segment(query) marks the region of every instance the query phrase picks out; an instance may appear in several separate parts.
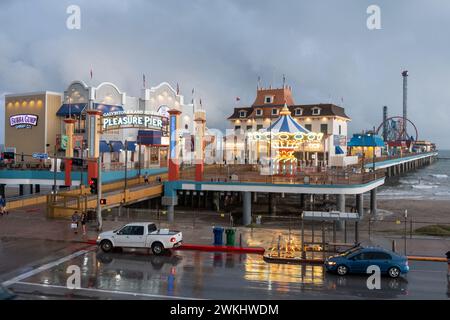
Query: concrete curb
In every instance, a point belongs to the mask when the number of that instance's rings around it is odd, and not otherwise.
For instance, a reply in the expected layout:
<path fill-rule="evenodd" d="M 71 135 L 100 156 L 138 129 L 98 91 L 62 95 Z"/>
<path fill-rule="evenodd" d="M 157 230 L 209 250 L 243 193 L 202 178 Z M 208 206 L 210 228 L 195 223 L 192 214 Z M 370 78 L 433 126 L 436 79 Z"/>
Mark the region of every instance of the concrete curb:
<path fill-rule="evenodd" d="M 408 260 L 417 261 L 424 261 L 441 262 L 447 262 L 447 260 L 446 258 L 436 257 L 418 256 L 408 256 Z"/>
<path fill-rule="evenodd" d="M 172 249 L 175 250 L 192 250 L 197 251 L 220 252 L 232 252 L 244 254 L 264 254 L 265 250 L 264 248 L 256 247 L 246 247 L 224 246 L 204 245 L 188 244 L 184 244 L 179 247 Z M 79 241 L 88 244 L 95 245 L 96 244 L 96 240 L 91 239 L 86 241 Z"/>
<path fill-rule="evenodd" d="M 215 252 L 231 252 L 245 254 L 249 254 L 247 253 L 254 254 L 264 254 L 265 250 L 264 248 L 256 247 L 246 247 L 226 246 L 204 245 L 186 244 L 184 244 L 179 247 L 178 247 L 173 250 L 191 250 Z"/>
<path fill-rule="evenodd" d="M 304 259 L 286 258 L 270 257 L 266 255 L 264 255 L 263 260 L 269 263 L 294 264 L 313 264 L 320 265 L 324 263 L 324 259 Z"/>
<path fill-rule="evenodd" d="M 323 264 L 325 260 L 321 259 L 304 259 L 286 258 L 270 257 L 265 255 L 263 258 L 266 262 L 273 263 L 296 264 Z M 413 261 L 420 261 L 441 262 L 447 262 L 447 258 L 436 257 L 414 256 L 408 256 L 408 260 Z"/>

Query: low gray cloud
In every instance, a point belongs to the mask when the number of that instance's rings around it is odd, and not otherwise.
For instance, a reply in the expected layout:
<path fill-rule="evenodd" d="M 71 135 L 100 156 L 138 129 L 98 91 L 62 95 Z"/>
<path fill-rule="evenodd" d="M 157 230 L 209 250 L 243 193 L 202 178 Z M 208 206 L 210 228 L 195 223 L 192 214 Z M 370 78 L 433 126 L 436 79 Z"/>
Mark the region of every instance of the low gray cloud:
<path fill-rule="evenodd" d="M 442 147 L 450 148 L 447 125 L 450 121 L 448 106 L 450 92 L 448 88 L 450 68 L 446 60 L 450 52 L 450 44 L 445 40 L 449 26 L 450 2 L 413 0 L 381 1 L 350 0 L 344 1 L 258 1 L 254 0 L 208 1 L 197 0 L 185 1 L 103 0 L 93 1 L 81 0 L 61 1 L 1 1 L 0 9 L 0 92 L 14 92 L 47 90 L 62 91 L 74 78 L 89 81 L 89 69 L 93 69 L 94 75 L 93 84 L 109 80 L 131 95 L 139 95 L 143 73 L 147 74 L 147 82 L 152 85 L 165 81 L 180 85 L 182 92 L 188 96 L 194 86 L 208 113 L 208 126 L 225 129 L 227 125 L 224 120 L 232 111 L 237 95 L 243 104 L 251 104 L 254 98 L 257 78 L 260 74 L 265 85 L 281 86 L 282 74 L 286 74 L 288 84 L 293 86 L 296 103 L 340 102 L 343 97 L 347 114 L 353 118 L 349 129 L 354 132 L 372 128 L 380 123 L 382 105 L 388 105 L 390 115 L 400 115 L 402 106 L 402 88 L 401 69 L 409 69 L 409 116 L 419 129 L 421 138 L 433 139 Z M 366 28 L 366 7 L 377 3 L 381 8 L 382 29 L 371 31 Z M 67 16 L 66 7 L 72 4 L 80 5 L 82 18 L 81 30 L 68 30 L 65 25 Z"/>

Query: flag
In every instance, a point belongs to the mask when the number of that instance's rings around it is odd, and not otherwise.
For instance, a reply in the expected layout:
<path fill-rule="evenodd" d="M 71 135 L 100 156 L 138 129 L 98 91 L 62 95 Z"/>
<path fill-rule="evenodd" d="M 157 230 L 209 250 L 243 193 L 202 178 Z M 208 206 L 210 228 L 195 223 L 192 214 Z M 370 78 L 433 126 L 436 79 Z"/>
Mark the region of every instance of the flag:
<path fill-rule="evenodd" d="M 177 85 L 176 94 L 179 95 L 180 91 L 178 82 Z"/>
<path fill-rule="evenodd" d="M 236 101 L 240 101 L 240 97 L 236 97 Z"/>
<path fill-rule="evenodd" d="M 192 95 L 194 95 L 194 87 L 192 90 Z"/>
<path fill-rule="evenodd" d="M 90 70 L 90 77 L 91 81 L 93 77 L 93 72 L 91 68 Z"/>
<path fill-rule="evenodd" d="M 146 88 L 146 83 L 145 74 L 143 74 L 143 87 Z"/>
<path fill-rule="evenodd" d="M 200 106 L 202 106 L 202 102 L 201 97 L 199 101 Z"/>
<path fill-rule="evenodd" d="M 283 76 L 283 88 L 285 86 L 286 78 L 284 73 Z"/>

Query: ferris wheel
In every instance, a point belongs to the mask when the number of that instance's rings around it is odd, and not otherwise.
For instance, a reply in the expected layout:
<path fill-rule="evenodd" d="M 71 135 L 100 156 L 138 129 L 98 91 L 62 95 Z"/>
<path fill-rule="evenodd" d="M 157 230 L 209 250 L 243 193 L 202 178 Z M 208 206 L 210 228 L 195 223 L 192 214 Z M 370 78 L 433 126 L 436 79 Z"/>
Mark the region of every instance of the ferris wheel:
<path fill-rule="evenodd" d="M 416 141 L 418 140 L 418 132 L 417 128 L 413 122 L 400 116 L 394 116 L 389 118 L 388 118 L 380 124 L 376 131 L 376 135 L 383 135 L 384 132 L 386 132 L 386 136 L 384 136 L 385 140 L 388 141 L 411 140 Z"/>

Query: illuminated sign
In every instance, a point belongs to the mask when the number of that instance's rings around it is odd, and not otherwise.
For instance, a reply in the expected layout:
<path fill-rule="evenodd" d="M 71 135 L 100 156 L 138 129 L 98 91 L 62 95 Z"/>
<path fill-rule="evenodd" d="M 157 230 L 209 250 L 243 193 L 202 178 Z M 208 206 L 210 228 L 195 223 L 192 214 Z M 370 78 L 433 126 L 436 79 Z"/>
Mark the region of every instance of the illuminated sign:
<path fill-rule="evenodd" d="M 149 112 L 143 111 L 120 111 L 116 112 L 112 112 L 103 114 L 102 125 L 103 123 L 103 131 L 118 129 L 133 128 L 145 129 L 160 130 L 162 131 L 167 125 L 168 119 L 163 116 Z"/>
<path fill-rule="evenodd" d="M 14 115 L 10 117 L 10 126 L 19 129 L 28 128 L 32 128 L 32 126 L 37 126 L 38 121 L 38 117 L 37 115 L 25 114 L 20 114 L 18 115 Z"/>

